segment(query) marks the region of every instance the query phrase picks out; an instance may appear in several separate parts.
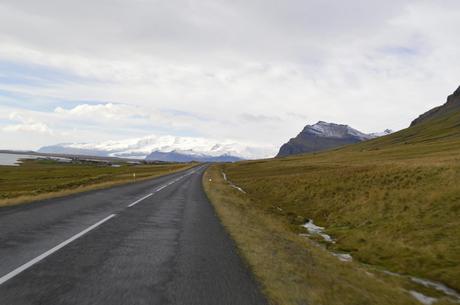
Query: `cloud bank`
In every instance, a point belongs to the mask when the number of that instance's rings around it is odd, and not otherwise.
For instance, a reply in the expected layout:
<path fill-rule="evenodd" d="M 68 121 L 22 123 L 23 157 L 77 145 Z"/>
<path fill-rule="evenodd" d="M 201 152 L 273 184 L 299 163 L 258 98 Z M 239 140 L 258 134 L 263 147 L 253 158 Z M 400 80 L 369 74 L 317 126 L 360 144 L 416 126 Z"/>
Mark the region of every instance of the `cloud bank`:
<path fill-rule="evenodd" d="M 302 1 L 298 0 L 276 1 L 211 1 L 85 0 L 79 1 L 45 0 L 41 1 L 7 0 L 0 3 L 0 133 L 2 148 L 34 149 L 40 146 L 62 142 L 92 142 L 144 136 L 150 134 L 189 136 L 239 141 L 256 145 L 272 145 L 274 153 L 281 144 L 301 130 L 303 126 L 321 120 L 348 124 L 365 132 L 404 128 L 419 114 L 436 105 L 443 103 L 447 95 L 459 85 L 460 56 L 460 3 L 456 1 L 393 0 L 387 1 Z"/>

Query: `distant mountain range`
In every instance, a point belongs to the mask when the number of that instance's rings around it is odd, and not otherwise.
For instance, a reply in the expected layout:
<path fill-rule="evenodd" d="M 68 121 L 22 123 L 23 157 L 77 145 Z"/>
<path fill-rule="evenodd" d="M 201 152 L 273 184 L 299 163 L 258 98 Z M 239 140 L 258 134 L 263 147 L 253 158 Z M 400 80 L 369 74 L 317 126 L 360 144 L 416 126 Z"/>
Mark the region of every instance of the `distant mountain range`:
<path fill-rule="evenodd" d="M 164 152 L 154 151 L 145 158 L 146 160 L 151 161 L 156 161 L 154 160 L 169 162 L 190 162 L 194 161 L 199 162 L 234 162 L 239 161 L 245 159 L 243 158 L 225 154 L 217 156 L 211 156 L 204 154 L 187 154 L 183 152 L 179 153 L 174 151 L 170 152 Z"/>
<path fill-rule="evenodd" d="M 84 155 L 102 157 L 111 157 L 145 159 L 151 161 L 182 162 L 196 161 L 201 162 L 233 162 L 246 159 L 252 159 L 267 158 L 272 156 L 272 151 L 268 148 L 254 147 L 229 141 L 220 142 L 201 138 L 166 136 L 150 136 L 146 137 L 116 141 L 108 141 L 97 143 L 64 143 L 40 148 L 37 152 L 57 154 Z M 393 132 L 387 129 L 383 132 L 366 134 L 346 125 L 325 122 L 320 121 L 313 125 L 307 125 L 295 138 L 291 138 L 288 142 L 282 145 L 276 157 L 282 157 L 297 154 L 322 151 L 360 142 L 391 134 Z M 422 124 L 427 121 L 444 118 L 460 110 L 460 86 L 453 94 L 449 95 L 445 104 L 434 108 L 421 115 L 411 123 L 411 127 Z"/>
<path fill-rule="evenodd" d="M 141 159 L 152 161 L 179 162 L 232 162 L 249 159 L 256 159 L 272 157 L 274 152 L 269 148 L 251 146 L 229 141 L 220 142 L 202 138 L 189 137 L 159 136 L 152 135 L 146 137 L 115 141 L 107 141 L 96 143 L 63 143 L 40 148 L 37 152 L 44 153 L 74 155 L 83 155 L 101 157 L 111 157 Z M 318 151 L 370 139 L 391 133 L 388 129 L 382 133 L 365 134 L 346 125 L 342 125 L 320 121 L 314 125 L 307 125 L 299 135 L 282 146 L 277 156 L 279 157 L 293 154 Z"/>
<path fill-rule="evenodd" d="M 420 124 L 429 120 L 443 117 L 452 113 L 460 110 L 460 87 L 458 87 L 456 91 L 452 94 L 448 96 L 447 101 L 445 104 L 434 108 L 421 115 L 410 124 L 413 126 Z"/>
<path fill-rule="evenodd" d="M 269 148 L 249 146 L 230 141 L 226 141 L 220 142 L 202 138 L 189 137 L 159 136 L 152 135 L 147 137 L 115 141 L 108 141 L 97 143 L 64 143 L 40 148 L 37 152 L 46 153 L 50 153 L 97 156 L 104 157 L 114 157 L 131 158 L 161 161 L 178 162 L 187 162 L 191 161 L 208 162 L 231 162 L 246 159 L 253 159 L 272 156 Z"/>
<path fill-rule="evenodd" d="M 332 123 L 328 123 L 323 121 L 320 121 L 313 125 L 307 125 L 295 138 L 291 138 L 288 142 L 281 146 L 277 157 L 282 157 L 295 154 L 314 152 L 330 149 L 341 146 L 356 143 L 367 140 L 390 134 L 392 131 L 388 129 L 380 133 L 376 133 L 366 134 L 350 127 L 351 126 Z"/>

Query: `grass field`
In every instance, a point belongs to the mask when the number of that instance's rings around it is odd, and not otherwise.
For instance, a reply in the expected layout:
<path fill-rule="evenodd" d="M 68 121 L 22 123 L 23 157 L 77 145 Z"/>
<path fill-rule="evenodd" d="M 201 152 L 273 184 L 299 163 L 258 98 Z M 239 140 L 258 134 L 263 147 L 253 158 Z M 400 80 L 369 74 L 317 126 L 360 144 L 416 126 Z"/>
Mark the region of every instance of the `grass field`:
<path fill-rule="evenodd" d="M 254 273 L 272 304 L 288 305 L 309 304 L 335 304 L 339 305 L 352 304 L 396 304 L 418 304 L 409 294 L 390 282 L 388 283 L 369 275 L 366 270 L 353 263 L 343 263 L 313 242 L 292 231 L 289 225 L 272 213 L 254 208 L 255 202 L 246 195 L 231 187 L 222 178 L 220 166 L 216 165 L 208 170 L 204 177 L 205 189 L 225 227 L 235 241 L 242 255 Z"/>
<path fill-rule="evenodd" d="M 22 203 L 40 199 L 44 199 L 99 188 L 107 187 L 119 184 L 132 182 L 154 177 L 170 173 L 191 167 L 193 164 L 173 164 L 131 165 L 125 164 L 118 167 L 113 167 L 105 165 L 61 163 L 49 160 L 26 160 L 19 166 L 0 166 L 0 206 L 3 206 Z M 135 172 L 136 178 L 132 177 Z"/>
<path fill-rule="evenodd" d="M 336 240 L 336 244 L 326 244 L 328 250 L 350 253 L 356 261 L 377 270 L 384 270 L 438 281 L 460 291 L 460 123 L 460 112 L 436 120 L 427 122 L 386 137 L 326 152 L 285 158 L 236 163 L 224 165 L 222 169 L 231 181 L 246 191 L 247 195 L 232 194 L 230 198 L 245 196 L 250 200 L 245 209 L 256 215 L 278 219 L 293 233 L 302 233 L 301 223 L 311 218 Z M 351 286 L 356 285 L 362 287 L 363 283 L 356 279 L 348 282 Z M 314 304 L 337 304 L 322 299 Z M 282 248 L 283 239 L 271 241 Z M 427 294 L 439 297 L 432 291 L 422 291 Z M 351 300 L 343 304 L 362 304 Z M 255 239 L 256 243 L 262 244 L 268 241 Z M 263 283 L 272 283 L 270 278 Z M 243 247 L 242 252 L 249 255 Z"/>

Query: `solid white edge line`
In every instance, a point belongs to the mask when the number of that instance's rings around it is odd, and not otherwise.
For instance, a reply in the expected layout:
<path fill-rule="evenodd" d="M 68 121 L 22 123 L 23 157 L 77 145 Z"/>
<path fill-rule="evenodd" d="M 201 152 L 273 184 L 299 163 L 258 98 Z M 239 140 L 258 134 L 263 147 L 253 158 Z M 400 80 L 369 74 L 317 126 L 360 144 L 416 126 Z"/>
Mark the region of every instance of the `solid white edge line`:
<path fill-rule="evenodd" d="M 128 207 L 131 207 L 142 201 L 147 198 L 153 195 L 153 193 L 149 193 L 149 194 L 143 197 L 128 205 Z"/>
<path fill-rule="evenodd" d="M 105 218 L 93 225 L 84 230 L 68 239 L 49 250 L 40 255 L 5 275 L 0 278 L 0 286 L 7 281 L 12 278 L 44 259 L 48 256 L 59 250 L 80 237 L 99 226 L 110 219 L 116 216 L 115 214 L 111 214 L 111 215 Z"/>

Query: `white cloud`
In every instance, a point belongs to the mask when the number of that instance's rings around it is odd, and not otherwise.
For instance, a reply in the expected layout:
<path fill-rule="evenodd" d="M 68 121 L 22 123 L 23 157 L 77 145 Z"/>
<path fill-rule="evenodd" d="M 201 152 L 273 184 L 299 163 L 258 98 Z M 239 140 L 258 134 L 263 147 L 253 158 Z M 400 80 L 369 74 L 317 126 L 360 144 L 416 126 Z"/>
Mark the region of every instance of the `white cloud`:
<path fill-rule="evenodd" d="M 99 120 L 104 119 L 113 120 L 125 118 L 135 116 L 144 116 L 142 112 L 133 107 L 127 105 L 123 105 L 110 103 L 106 103 L 104 104 L 97 104 L 93 105 L 87 104 L 82 104 L 78 105 L 73 108 L 69 109 L 65 109 L 59 106 L 55 108 L 54 112 L 62 116 L 75 117 L 91 118 L 95 120 Z"/>
<path fill-rule="evenodd" d="M 1 130 L 5 132 L 16 132 L 35 133 L 53 135 L 53 131 L 49 128 L 47 124 L 30 118 L 25 118 L 16 112 L 12 112 L 9 116 L 10 120 L 16 121 L 16 123 L 3 126 Z"/>
<path fill-rule="evenodd" d="M 28 122 L 26 123 L 22 123 L 11 125 L 7 125 L 3 127 L 2 128 L 3 131 L 10 132 L 27 132 L 38 133 L 49 134 L 53 134 L 52 130 L 44 123 L 38 122 Z"/>
<path fill-rule="evenodd" d="M 459 85 L 460 49 L 460 5 L 458 1 L 398 0 L 384 1 L 319 1 L 313 0 L 263 1 L 259 0 L 243 1 L 110 1 L 7 0 L 0 3 L 0 61 L 16 65 L 29 65 L 59 71 L 62 76 L 40 85 L 0 80 L 0 90 L 62 100 L 62 104 L 49 113 L 35 112 L 36 120 L 52 124 L 53 130 L 69 133 L 72 139 L 88 136 L 88 141 L 150 134 L 191 134 L 208 138 L 233 139 L 244 142 L 271 144 L 276 147 L 298 133 L 304 125 L 320 120 L 349 124 L 365 132 L 405 128 L 418 114 L 445 101 L 446 96 Z M 29 69 L 24 74 L 38 79 L 46 77 L 46 73 Z M 43 145 L 61 139 L 56 134 L 44 141 Z M 18 103 L 14 110 L 19 111 L 26 106 Z M 76 105 L 65 101 L 83 101 Z M 1 73 L 8 78 L 9 71 L 5 70 Z"/>

